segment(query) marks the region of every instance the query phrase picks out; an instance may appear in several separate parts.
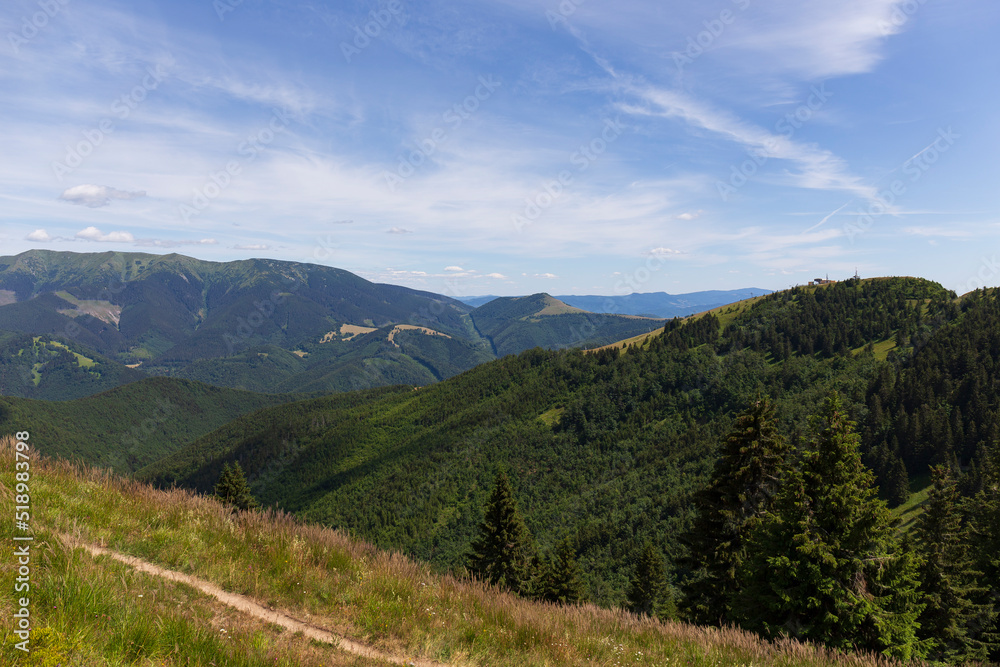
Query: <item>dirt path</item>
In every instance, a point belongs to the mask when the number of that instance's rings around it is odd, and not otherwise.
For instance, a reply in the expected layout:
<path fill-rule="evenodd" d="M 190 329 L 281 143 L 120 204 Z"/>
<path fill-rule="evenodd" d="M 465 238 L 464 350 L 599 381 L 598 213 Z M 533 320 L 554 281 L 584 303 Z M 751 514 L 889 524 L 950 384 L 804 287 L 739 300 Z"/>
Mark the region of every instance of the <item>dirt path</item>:
<path fill-rule="evenodd" d="M 101 547 L 80 542 L 62 534 L 61 538 L 69 547 L 81 547 L 95 557 L 105 555 L 128 565 L 137 570 L 173 581 L 184 583 L 214 597 L 224 604 L 245 613 L 295 632 L 302 632 L 305 636 L 321 642 L 332 644 L 347 652 L 370 659 L 380 660 L 401 665 L 412 665 L 416 667 L 443 667 L 444 663 L 418 659 L 408 659 L 384 653 L 374 648 L 351 640 L 295 618 L 285 613 L 269 609 L 242 595 L 228 592 L 205 580 L 179 572 L 163 568 L 144 560 Z"/>

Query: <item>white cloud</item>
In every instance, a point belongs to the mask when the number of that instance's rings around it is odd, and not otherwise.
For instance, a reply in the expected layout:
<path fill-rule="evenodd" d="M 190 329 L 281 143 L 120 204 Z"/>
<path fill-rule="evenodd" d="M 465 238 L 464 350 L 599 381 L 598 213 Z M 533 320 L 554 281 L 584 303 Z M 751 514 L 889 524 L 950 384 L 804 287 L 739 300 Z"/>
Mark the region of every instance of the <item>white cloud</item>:
<path fill-rule="evenodd" d="M 487 276 L 485 277 L 504 280 L 508 278 L 504 275 L 500 273 L 490 273 L 485 275 Z"/>
<path fill-rule="evenodd" d="M 403 228 L 397 227 L 393 227 L 386 232 L 392 234 L 407 234 L 412 233 L 411 231 Z"/>
<path fill-rule="evenodd" d="M 444 268 L 445 271 L 460 272 L 464 272 L 464 268 L 457 266 L 449 266 Z"/>
<path fill-rule="evenodd" d="M 106 186 L 87 184 L 72 187 L 67 189 L 60 195 L 59 199 L 75 204 L 93 208 L 101 207 L 109 205 L 112 199 L 129 200 L 147 196 L 145 191 L 124 191 Z"/>
<path fill-rule="evenodd" d="M 130 232 L 116 231 L 105 234 L 96 227 L 90 226 L 75 234 L 75 238 L 83 240 L 97 242 L 108 242 L 131 243 L 135 241 L 134 237 Z"/>
<path fill-rule="evenodd" d="M 535 274 L 531 277 L 545 279 L 555 279 L 559 277 L 555 274 L 549 273 L 544 273 L 540 274 Z"/>
<path fill-rule="evenodd" d="M 233 246 L 234 249 L 243 250 L 270 250 L 271 246 L 264 244 L 240 244 Z"/>
<path fill-rule="evenodd" d="M 803 3 L 796 0 L 773 0 L 757 6 L 755 10 L 760 18 L 756 21 L 736 21 L 726 36 L 726 47 L 752 52 L 751 61 L 764 71 L 784 70 L 812 79 L 870 72 L 882 57 L 882 47 L 887 37 L 901 32 L 906 22 L 898 20 L 906 0 L 840 0 L 835 3 Z"/>
<path fill-rule="evenodd" d="M 47 242 L 53 239 L 45 229 L 38 229 L 26 235 L 25 239 L 29 241 L 42 242 Z"/>
<path fill-rule="evenodd" d="M 743 146 L 768 159 L 788 160 L 798 165 L 800 173 L 790 175 L 796 186 L 809 189 L 846 191 L 858 197 L 873 201 L 877 199 L 877 188 L 863 183 L 861 178 L 850 173 L 847 163 L 831 152 L 810 144 L 798 143 L 785 133 L 778 134 L 747 122 L 728 112 L 718 110 L 681 92 L 650 87 L 631 89 L 644 101 L 643 105 L 620 104 L 619 108 L 626 113 L 680 119 L 695 127 L 710 131 Z"/>
<path fill-rule="evenodd" d="M 663 256 L 682 254 L 682 251 L 664 247 L 658 247 L 651 249 L 648 253 L 649 255 L 658 256 L 662 257 Z"/>
<path fill-rule="evenodd" d="M 677 220 L 690 221 L 697 219 L 701 215 L 702 211 L 699 211 L 693 212 L 686 212 L 675 216 Z"/>

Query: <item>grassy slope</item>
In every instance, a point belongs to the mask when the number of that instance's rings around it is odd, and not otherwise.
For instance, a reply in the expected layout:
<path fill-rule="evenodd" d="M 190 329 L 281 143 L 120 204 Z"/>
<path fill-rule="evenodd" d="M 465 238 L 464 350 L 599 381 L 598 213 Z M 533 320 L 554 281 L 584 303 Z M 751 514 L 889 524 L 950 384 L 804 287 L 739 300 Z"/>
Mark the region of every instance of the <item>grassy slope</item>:
<path fill-rule="evenodd" d="M 286 515 L 260 514 L 233 515 L 209 499 L 178 490 L 162 491 L 94 471 L 34 457 L 31 466 L 32 523 L 35 533 L 31 580 L 34 653 L 26 657 L 11 648 L 16 640 L 5 622 L 2 633 L 2 656 L 9 665 L 229 665 L 233 666 L 367 664 L 336 649 L 242 618 L 184 587 L 145 576 L 106 558 L 96 559 L 61 545 L 55 533 L 68 534 L 196 576 L 392 654 L 470 665 L 682 664 L 709 667 L 761 664 L 794 666 L 889 665 L 887 660 L 858 655 L 844 656 L 790 641 L 771 645 L 741 631 L 709 629 L 645 619 L 592 606 L 562 607 L 528 602 L 472 582 L 432 574 L 427 567 L 351 539 L 335 531 L 296 523 Z M 8 506 L 13 501 L 13 439 L 0 440 L 0 490 Z M 0 561 L 0 585 L 11 591 L 16 577 L 13 558 Z M 14 608 L 10 595 L 0 599 L 4 618 L 10 618 Z M 0 539 L 11 540 L 11 522 L 2 522 Z"/>
<path fill-rule="evenodd" d="M 899 528 L 902 532 L 907 532 L 914 526 L 917 519 L 924 511 L 924 505 L 928 498 L 933 485 L 929 474 L 923 474 L 910 479 L 910 495 L 906 502 L 893 510 L 894 516 L 900 521 Z"/>
<path fill-rule="evenodd" d="M 767 295 L 762 295 L 717 307 L 682 318 L 686 320 L 694 320 L 712 314 L 720 319 L 720 329 L 723 329 L 740 315 L 750 308 L 753 304 L 763 299 Z M 641 334 L 599 347 L 594 349 L 616 348 L 623 349 L 633 344 L 639 347 L 645 347 L 649 339 L 662 334 L 662 328 L 654 332 Z"/>

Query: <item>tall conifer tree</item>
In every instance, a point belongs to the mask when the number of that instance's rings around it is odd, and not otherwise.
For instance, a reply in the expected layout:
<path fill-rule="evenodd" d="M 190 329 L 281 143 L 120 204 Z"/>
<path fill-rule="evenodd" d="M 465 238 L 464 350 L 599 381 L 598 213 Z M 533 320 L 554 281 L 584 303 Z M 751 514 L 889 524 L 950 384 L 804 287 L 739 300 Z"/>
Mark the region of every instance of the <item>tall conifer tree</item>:
<path fill-rule="evenodd" d="M 477 538 L 472 542 L 468 560 L 468 569 L 482 580 L 508 588 L 518 593 L 525 593 L 532 578 L 531 565 L 535 550 L 532 539 L 518 508 L 508 476 L 501 471 L 496 477 L 494 487 L 486 507 Z"/>
<path fill-rule="evenodd" d="M 738 608 L 743 626 L 771 637 L 783 635 L 820 642 L 841 649 L 862 648 L 907 660 L 923 653 L 916 637 L 916 618 L 922 607 L 918 602 L 915 559 L 896 539 L 894 521 L 884 501 L 877 499 L 872 472 L 862 464 L 858 451 L 858 439 L 837 397 L 829 399 L 821 417 L 814 422 L 814 441 L 804 455 L 799 469 L 790 474 L 775 504 L 775 511 L 760 524 L 750 540 L 749 555 L 742 571 L 743 588 Z"/>
<path fill-rule="evenodd" d="M 696 496 L 697 514 L 692 530 L 684 537 L 690 551 L 683 563 L 691 572 L 685 587 L 684 607 L 688 617 L 699 623 L 720 624 L 732 620 L 731 609 L 732 599 L 739 589 L 737 574 L 745 556 L 745 542 L 752 528 L 769 509 L 780 484 L 785 461 L 790 450 L 784 438 L 778 432 L 774 407 L 767 398 L 758 398 L 751 407 L 739 416 L 723 444 L 708 486 Z"/>
<path fill-rule="evenodd" d="M 992 623 L 983 622 L 977 635 L 986 645 L 990 661 L 1000 664 L 1000 597 L 1000 548 L 1000 459 L 994 445 L 994 451 L 982 453 L 980 464 L 981 490 L 967 502 L 972 553 L 976 570 L 982 573 L 982 582 L 991 584 L 985 600 L 991 606 Z"/>
<path fill-rule="evenodd" d="M 664 560 L 661 552 L 654 547 L 651 542 L 647 542 L 636 561 L 635 570 L 630 581 L 627 596 L 629 609 L 638 614 L 643 614 L 656 617 L 667 618 L 671 616 L 672 602 L 666 578 Z"/>
<path fill-rule="evenodd" d="M 250 492 L 249 486 L 239 462 L 234 462 L 231 467 L 227 461 L 224 465 L 218 481 L 214 488 L 214 496 L 224 503 L 240 510 L 256 509 L 259 505 Z"/>
<path fill-rule="evenodd" d="M 920 574 L 922 599 L 926 606 L 918 619 L 920 626 L 919 635 L 932 646 L 928 655 L 933 660 L 951 663 L 987 660 L 990 646 L 981 639 L 982 629 L 993 626 L 994 614 L 990 605 L 984 604 L 988 588 L 979 584 L 983 576 L 975 567 L 970 552 L 967 531 L 963 528 L 958 506 L 959 496 L 955 480 L 946 466 L 935 466 L 932 470 L 933 486 L 923 512 L 918 519 L 915 532 L 922 559 Z"/>
<path fill-rule="evenodd" d="M 558 544 L 549 561 L 548 591 L 546 597 L 551 601 L 566 604 L 573 604 L 583 601 L 586 596 L 579 566 L 576 560 L 576 552 L 567 536 Z"/>

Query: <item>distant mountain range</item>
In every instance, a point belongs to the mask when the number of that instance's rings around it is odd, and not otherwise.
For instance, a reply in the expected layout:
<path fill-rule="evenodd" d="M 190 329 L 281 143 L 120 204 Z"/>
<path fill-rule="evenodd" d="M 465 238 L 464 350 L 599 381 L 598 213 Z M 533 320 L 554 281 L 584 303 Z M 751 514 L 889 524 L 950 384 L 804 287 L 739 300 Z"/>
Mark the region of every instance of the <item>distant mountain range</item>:
<path fill-rule="evenodd" d="M 619 296 L 585 295 L 558 295 L 554 298 L 576 308 L 595 313 L 644 316 L 663 318 L 682 317 L 750 298 L 772 293 L 772 290 L 757 288 L 743 288 L 732 290 L 713 290 L 674 295 L 665 292 L 637 293 Z M 457 297 L 458 300 L 470 306 L 477 307 L 487 304 L 500 297 L 489 296 Z"/>
<path fill-rule="evenodd" d="M 0 259 L 0 394 L 32 398 L 65 400 L 85 396 L 150 376 L 174 376 L 231 388 L 270 393 L 342 391 L 398 384 L 424 385 L 450 377 L 491 359 L 532 348 L 593 347 L 661 328 L 662 320 L 584 312 L 548 295 L 495 299 L 485 308 L 476 308 L 445 296 L 394 285 L 373 283 L 338 268 L 265 259 L 213 263 L 175 254 L 119 253 L 77 253 L 34 250 Z"/>

